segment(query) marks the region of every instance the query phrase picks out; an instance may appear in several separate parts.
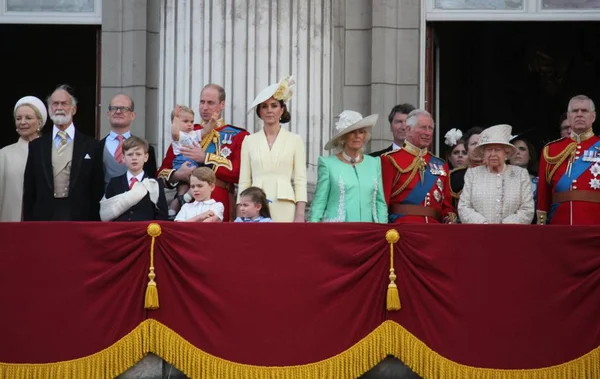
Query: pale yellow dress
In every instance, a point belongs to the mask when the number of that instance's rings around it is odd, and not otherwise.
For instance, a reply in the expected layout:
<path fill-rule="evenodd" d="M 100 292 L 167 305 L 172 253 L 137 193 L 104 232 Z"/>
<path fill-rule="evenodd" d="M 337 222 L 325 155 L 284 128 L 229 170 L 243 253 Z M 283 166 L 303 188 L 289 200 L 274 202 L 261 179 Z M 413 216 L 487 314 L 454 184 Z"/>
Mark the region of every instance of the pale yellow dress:
<path fill-rule="evenodd" d="M 21 138 L 17 142 L 0 149 L 0 222 L 14 222 L 21 221 L 24 174 L 28 153 L 28 146 L 29 142 Z"/>
<path fill-rule="evenodd" d="M 273 222 L 293 222 L 295 217 L 296 202 L 307 202 L 307 182 L 305 146 L 300 136 L 281 128 L 277 137 L 271 149 L 269 148 L 266 136 L 263 130 L 248 136 L 243 140 L 241 156 L 240 176 L 238 190 L 238 204 L 239 202 L 239 193 L 251 186 L 262 188 L 270 201 L 269 206 Z"/>

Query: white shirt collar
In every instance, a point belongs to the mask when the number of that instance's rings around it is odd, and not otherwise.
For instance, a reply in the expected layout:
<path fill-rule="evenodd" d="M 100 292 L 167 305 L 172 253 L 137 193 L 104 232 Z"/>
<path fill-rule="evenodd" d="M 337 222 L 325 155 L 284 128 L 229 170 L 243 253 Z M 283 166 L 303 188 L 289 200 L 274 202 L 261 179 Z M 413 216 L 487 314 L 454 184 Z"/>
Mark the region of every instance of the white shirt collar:
<path fill-rule="evenodd" d="M 402 146 L 397 145 L 395 142 L 393 142 L 392 147 L 392 151 L 394 151 L 400 149 Z"/>
<path fill-rule="evenodd" d="M 131 181 L 131 180 L 134 176 L 128 169 L 127 174 L 127 179 L 128 185 Z M 138 182 L 142 182 L 144 175 L 144 171 L 141 172 L 141 173 L 136 176 L 135 176 L 138 181 Z"/>
<path fill-rule="evenodd" d="M 107 140 L 116 140 L 119 134 L 111 130 L 107 138 Z M 121 134 L 126 139 L 130 137 L 131 136 L 131 132 L 129 131 L 126 132 Z"/>
<path fill-rule="evenodd" d="M 195 206 L 199 206 L 204 204 L 205 205 L 211 205 L 217 202 L 213 199 L 209 199 L 204 201 L 199 201 L 195 200 L 193 204 Z"/>
<path fill-rule="evenodd" d="M 75 128 L 73 123 L 72 122 L 66 130 L 65 130 L 72 141 L 74 138 L 75 132 Z M 56 125 L 53 125 L 53 135 L 52 133 L 53 139 L 55 139 L 57 135 L 60 130 Z"/>

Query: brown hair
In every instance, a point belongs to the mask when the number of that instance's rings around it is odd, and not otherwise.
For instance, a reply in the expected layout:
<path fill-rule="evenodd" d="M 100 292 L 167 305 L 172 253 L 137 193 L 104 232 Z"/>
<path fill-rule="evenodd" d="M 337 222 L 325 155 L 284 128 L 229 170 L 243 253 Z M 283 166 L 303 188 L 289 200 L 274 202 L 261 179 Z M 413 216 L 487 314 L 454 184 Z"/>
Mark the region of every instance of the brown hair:
<path fill-rule="evenodd" d="M 191 175 L 199 180 L 207 183 L 210 185 L 215 184 L 216 180 L 216 176 L 214 172 L 210 168 L 206 167 L 200 167 L 195 169 L 194 169 L 191 174 Z"/>
<path fill-rule="evenodd" d="M 256 204 L 261 204 L 260 215 L 266 218 L 271 218 L 270 209 L 269 211 L 268 201 L 265 192 L 261 188 L 257 187 L 249 187 L 240 193 L 240 197 L 249 197 L 252 202 Z"/>
<path fill-rule="evenodd" d="M 445 155 L 447 163 L 451 166 L 450 160 L 449 159 L 451 156 L 455 148 L 460 145 L 463 145 L 465 150 L 468 155 L 468 150 L 467 141 L 462 138 L 458 140 L 454 146 L 447 146 L 446 153 Z M 452 167 L 450 168 L 454 168 L 456 167 Z"/>
<path fill-rule="evenodd" d="M 280 105 L 283 109 L 283 111 L 282 115 L 280 119 L 280 123 L 286 123 L 290 122 L 291 118 L 291 116 L 287 109 L 287 107 L 284 101 L 282 100 L 278 100 L 278 101 Z M 262 103 L 256 107 L 256 114 L 260 119 L 260 107 Z"/>
<path fill-rule="evenodd" d="M 178 106 L 180 109 L 180 113 L 184 112 L 189 113 L 193 116 L 195 116 L 195 114 L 193 110 L 189 107 L 184 105 L 181 105 L 177 104 L 175 108 L 172 111 L 170 116 L 171 118 L 172 123 L 173 122 L 176 115 L 176 110 Z"/>
<path fill-rule="evenodd" d="M 211 88 L 217 90 L 219 94 L 219 101 L 222 102 L 226 100 L 226 95 L 225 91 L 223 87 L 216 84 L 214 84 L 210 83 L 210 84 L 205 85 L 202 90 L 201 93 L 206 89 Z"/>
<path fill-rule="evenodd" d="M 127 151 L 133 148 L 140 147 L 142 147 L 145 153 L 148 153 L 149 149 L 149 144 L 145 139 L 135 136 L 132 135 L 123 142 L 122 149 L 124 155 L 126 151 Z"/>

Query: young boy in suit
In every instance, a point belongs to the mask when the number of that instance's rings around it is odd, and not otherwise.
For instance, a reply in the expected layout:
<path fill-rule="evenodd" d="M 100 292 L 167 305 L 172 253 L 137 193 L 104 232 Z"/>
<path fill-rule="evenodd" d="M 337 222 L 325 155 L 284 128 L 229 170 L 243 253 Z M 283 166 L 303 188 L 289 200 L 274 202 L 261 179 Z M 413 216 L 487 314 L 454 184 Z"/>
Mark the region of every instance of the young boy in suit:
<path fill-rule="evenodd" d="M 146 175 L 144 171 L 144 164 L 148 159 L 149 144 L 143 139 L 132 135 L 122 143 L 123 159 L 128 171 L 123 175 L 111 179 L 107 187 L 105 196 L 100 203 L 100 213 L 102 221 L 135 221 L 168 220 L 168 210 L 163 187 L 161 183 Z"/>

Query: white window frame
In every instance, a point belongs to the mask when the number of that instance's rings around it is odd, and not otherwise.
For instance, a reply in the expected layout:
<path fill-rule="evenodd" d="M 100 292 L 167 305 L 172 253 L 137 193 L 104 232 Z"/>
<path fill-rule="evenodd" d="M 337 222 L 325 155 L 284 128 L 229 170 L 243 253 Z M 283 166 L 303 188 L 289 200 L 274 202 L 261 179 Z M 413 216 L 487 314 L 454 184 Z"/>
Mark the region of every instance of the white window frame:
<path fill-rule="evenodd" d="M 5 24 L 69 24 L 92 25 L 102 25 L 102 0 L 94 0 L 94 12 L 16 12 L 7 10 L 7 0 L 0 0 L 0 23 Z"/>
<path fill-rule="evenodd" d="M 476 9 L 463 9 L 459 10 L 451 9 L 439 9 L 435 8 L 435 0 L 424 0 L 426 21 L 595 21 L 600 20 L 600 8 L 596 9 L 543 9 L 542 4 L 542 0 L 523 0 L 523 9 L 508 10 Z"/>

